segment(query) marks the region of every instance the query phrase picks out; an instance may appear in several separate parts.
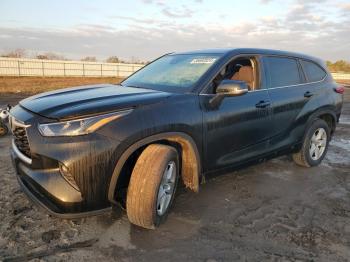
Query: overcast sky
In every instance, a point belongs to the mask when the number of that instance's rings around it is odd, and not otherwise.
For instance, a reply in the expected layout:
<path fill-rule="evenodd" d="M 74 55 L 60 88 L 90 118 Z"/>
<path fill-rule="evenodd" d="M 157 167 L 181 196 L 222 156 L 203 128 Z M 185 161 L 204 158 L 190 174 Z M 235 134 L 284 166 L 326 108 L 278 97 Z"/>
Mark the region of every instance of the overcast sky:
<path fill-rule="evenodd" d="M 23 48 L 35 53 L 50 51 L 58 53 L 70 58 L 80 58 L 84 56 L 95 56 L 101 60 L 113 55 L 128 59 L 133 56 L 145 60 L 150 60 L 168 52 L 208 48 L 231 47 L 254 47 L 290 50 L 311 54 L 332 61 L 340 59 L 350 60 L 350 1 L 340 0 L 238 0 L 175 0 L 171 1 L 159 0 L 89 0 L 29 0 L 0 0 L 0 53 L 17 48 Z"/>

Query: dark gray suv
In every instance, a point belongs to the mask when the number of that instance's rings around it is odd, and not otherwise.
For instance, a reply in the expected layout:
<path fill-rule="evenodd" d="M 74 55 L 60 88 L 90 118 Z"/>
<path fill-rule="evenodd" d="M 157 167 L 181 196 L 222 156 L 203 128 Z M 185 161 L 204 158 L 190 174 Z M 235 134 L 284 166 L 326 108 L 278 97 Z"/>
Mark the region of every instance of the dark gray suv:
<path fill-rule="evenodd" d="M 65 89 L 41 94 L 25 99 L 12 109 L 10 121 L 13 134 L 12 157 L 19 182 L 29 197 L 55 215 L 66 218 L 95 214 L 108 210 L 117 204 L 125 208 L 131 222 L 142 227 L 153 228 L 165 219 L 174 197 L 179 178 L 186 187 L 197 192 L 204 177 L 222 170 L 228 170 L 284 154 L 292 154 L 296 163 L 305 167 L 317 166 L 324 157 L 341 112 L 343 88 L 335 83 L 323 62 L 316 58 L 305 55 L 281 51 L 254 49 L 220 49 L 168 54 L 152 62 L 128 78 L 119 85 L 106 84 Z"/>

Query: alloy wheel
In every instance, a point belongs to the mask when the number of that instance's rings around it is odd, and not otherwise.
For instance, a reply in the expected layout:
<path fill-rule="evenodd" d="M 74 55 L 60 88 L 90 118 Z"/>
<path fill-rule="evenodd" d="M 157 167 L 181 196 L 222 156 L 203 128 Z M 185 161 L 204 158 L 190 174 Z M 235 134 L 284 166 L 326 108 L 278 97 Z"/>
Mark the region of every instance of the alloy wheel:
<path fill-rule="evenodd" d="M 316 161 L 316 160 L 320 159 L 325 151 L 327 143 L 327 134 L 324 128 L 318 128 L 314 133 L 311 139 L 310 144 L 309 153 L 311 158 Z"/>
<path fill-rule="evenodd" d="M 175 190 L 176 176 L 176 165 L 174 161 L 170 161 L 167 165 L 165 170 L 161 181 L 158 193 L 157 204 L 157 213 L 160 217 L 161 216 L 165 213 L 168 208 Z"/>

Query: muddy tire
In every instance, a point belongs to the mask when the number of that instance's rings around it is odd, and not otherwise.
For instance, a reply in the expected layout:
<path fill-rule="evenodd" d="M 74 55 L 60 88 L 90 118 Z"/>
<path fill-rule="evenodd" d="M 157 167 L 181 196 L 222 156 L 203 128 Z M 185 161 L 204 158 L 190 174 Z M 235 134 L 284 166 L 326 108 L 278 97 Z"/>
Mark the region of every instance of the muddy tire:
<path fill-rule="evenodd" d="M 177 151 L 173 147 L 157 144 L 151 144 L 142 153 L 138 159 L 133 170 L 128 188 L 126 205 L 127 213 L 130 222 L 136 225 L 149 229 L 153 229 L 156 227 L 166 219 L 170 207 L 173 201 L 179 177 L 179 159 Z"/>
<path fill-rule="evenodd" d="M 327 152 L 330 139 L 330 129 L 326 122 L 321 119 L 316 119 L 311 125 L 307 131 L 300 151 L 292 155 L 294 162 L 299 165 L 305 167 L 310 167 L 319 165 L 325 156 Z"/>
<path fill-rule="evenodd" d="M 5 136 L 8 132 L 8 127 L 4 124 L 1 122 L 0 123 L 0 137 L 3 136 Z"/>

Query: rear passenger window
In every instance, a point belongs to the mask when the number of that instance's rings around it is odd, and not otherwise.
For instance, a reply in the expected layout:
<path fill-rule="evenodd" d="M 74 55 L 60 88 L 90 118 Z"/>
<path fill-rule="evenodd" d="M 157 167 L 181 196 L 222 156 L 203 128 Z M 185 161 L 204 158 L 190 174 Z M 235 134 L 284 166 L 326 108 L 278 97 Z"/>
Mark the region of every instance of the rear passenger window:
<path fill-rule="evenodd" d="M 301 83 L 299 71 L 297 62 L 296 60 L 291 58 L 273 57 L 266 57 L 265 59 L 267 63 L 270 77 L 271 87 L 279 87 L 299 84 Z"/>
<path fill-rule="evenodd" d="M 321 67 L 316 64 L 315 63 L 303 60 L 301 60 L 301 62 L 302 66 L 307 78 L 308 82 L 313 82 L 320 81 L 325 77 L 326 73 Z"/>

